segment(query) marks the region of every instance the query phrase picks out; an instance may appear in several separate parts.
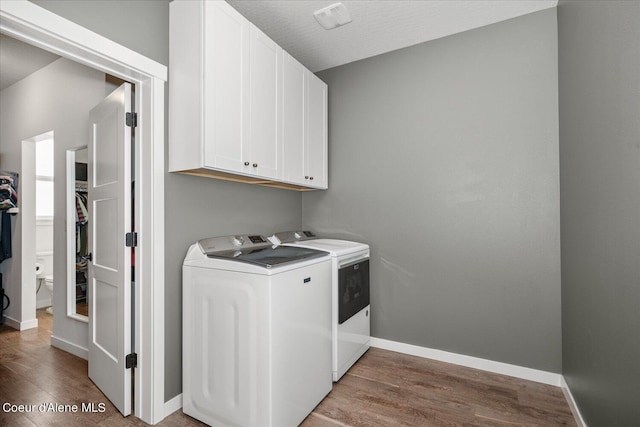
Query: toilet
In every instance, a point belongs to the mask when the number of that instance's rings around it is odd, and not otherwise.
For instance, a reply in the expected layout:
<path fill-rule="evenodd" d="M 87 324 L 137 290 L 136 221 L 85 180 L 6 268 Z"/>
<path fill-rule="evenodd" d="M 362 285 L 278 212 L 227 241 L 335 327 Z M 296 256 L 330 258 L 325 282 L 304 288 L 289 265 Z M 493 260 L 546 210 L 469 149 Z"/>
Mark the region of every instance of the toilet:
<path fill-rule="evenodd" d="M 49 291 L 52 296 L 53 294 L 53 277 L 52 275 L 48 275 L 43 279 L 45 280 L 44 283 L 45 288 Z"/>
<path fill-rule="evenodd" d="M 41 308 L 48 307 L 47 312 L 52 313 L 51 304 L 52 306 L 53 286 L 53 253 L 38 253 L 36 256 L 36 284 L 40 292 L 37 292 L 36 299 L 36 308 Z"/>
<path fill-rule="evenodd" d="M 53 294 L 53 277 L 52 275 L 48 275 L 44 277 L 44 285 L 48 292 L 51 298 L 52 298 Z M 46 309 L 47 313 L 53 314 L 53 310 L 51 306 Z"/>

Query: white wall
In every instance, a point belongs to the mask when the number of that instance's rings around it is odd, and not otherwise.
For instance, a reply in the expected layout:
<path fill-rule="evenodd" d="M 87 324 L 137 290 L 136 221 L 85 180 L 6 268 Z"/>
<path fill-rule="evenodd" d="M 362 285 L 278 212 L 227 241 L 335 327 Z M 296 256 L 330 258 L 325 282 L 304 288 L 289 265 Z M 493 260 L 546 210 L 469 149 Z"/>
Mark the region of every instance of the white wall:
<path fill-rule="evenodd" d="M 21 149 L 22 141 L 53 130 L 55 143 L 54 165 L 55 173 L 54 258 L 54 273 L 55 281 L 53 301 L 54 317 L 53 338 L 66 342 L 80 349 L 87 349 L 87 324 L 66 317 L 66 296 L 65 235 L 65 184 L 66 150 L 87 144 L 90 136 L 89 111 L 105 97 L 107 89 L 104 74 L 62 58 L 0 92 L 0 153 L 3 168 L 21 173 Z M 2 263 L 0 269 L 5 275 L 5 289 L 13 301 L 6 315 L 20 322 L 29 322 L 36 314 L 31 310 L 21 310 L 21 293 L 28 298 L 32 294 L 33 301 L 29 307 L 35 306 L 35 275 L 23 278 L 19 267 L 22 261 L 22 252 L 35 260 L 35 240 L 32 248 L 22 248 L 21 236 L 23 217 L 23 212 L 14 217 L 13 258 Z M 20 191 L 20 206 L 25 203 L 22 185 Z M 21 291 L 23 287 L 34 289 L 32 293 Z"/>
<path fill-rule="evenodd" d="M 53 252 L 54 246 L 54 232 L 53 221 L 46 219 L 36 219 L 36 252 L 37 254 Z M 52 269 L 49 274 L 53 274 Z"/>

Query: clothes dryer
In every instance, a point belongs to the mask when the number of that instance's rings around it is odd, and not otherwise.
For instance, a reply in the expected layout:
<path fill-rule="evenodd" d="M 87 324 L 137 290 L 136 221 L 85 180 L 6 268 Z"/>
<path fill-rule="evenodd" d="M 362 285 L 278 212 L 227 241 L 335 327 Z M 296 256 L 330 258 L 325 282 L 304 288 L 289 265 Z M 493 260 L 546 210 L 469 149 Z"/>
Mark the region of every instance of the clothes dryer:
<path fill-rule="evenodd" d="M 277 233 L 269 238 L 274 244 L 292 247 L 302 247 L 325 251 L 330 254 L 332 266 L 332 312 L 331 316 L 332 330 L 332 371 L 333 381 L 338 381 L 348 370 L 370 347 L 370 294 L 369 263 L 370 251 L 368 245 L 361 243 L 343 240 L 318 238 L 312 231 L 289 231 Z"/>

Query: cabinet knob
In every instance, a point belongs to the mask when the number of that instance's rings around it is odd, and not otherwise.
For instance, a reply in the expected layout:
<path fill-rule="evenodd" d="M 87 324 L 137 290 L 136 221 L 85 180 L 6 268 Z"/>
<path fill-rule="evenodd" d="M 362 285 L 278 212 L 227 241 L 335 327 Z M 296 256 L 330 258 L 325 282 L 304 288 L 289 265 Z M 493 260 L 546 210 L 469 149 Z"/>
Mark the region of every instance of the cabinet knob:
<path fill-rule="evenodd" d="M 250 163 L 248 162 L 244 162 L 245 167 L 246 166 L 249 166 Z"/>
<path fill-rule="evenodd" d="M 305 176 L 305 179 L 309 179 L 309 176 Z"/>
<path fill-rule="evenodd" d="M 315 178 L 312 176 L 308 179 L 312 180 Z"/>
<path fill-rule="evenodd" d="M 258 164 L 257 163 L 253 163 L 253 165 L 252 165 L 254 168 L 258 166 Z"/>

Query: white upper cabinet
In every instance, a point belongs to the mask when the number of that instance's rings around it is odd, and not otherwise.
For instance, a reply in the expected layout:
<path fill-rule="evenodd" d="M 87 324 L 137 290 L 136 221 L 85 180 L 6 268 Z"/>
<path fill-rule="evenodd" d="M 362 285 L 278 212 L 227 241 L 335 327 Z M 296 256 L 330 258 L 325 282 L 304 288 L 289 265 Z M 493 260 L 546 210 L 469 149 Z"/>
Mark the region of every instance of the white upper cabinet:
<path fill-rule="evenodd" d="M 283 168 L 284 172 L 283 179 L 288 182 L 305 185 L 304 151 L 304 143 L 306 136 L 306 112 L 305 101 L 307 78 L 307 71 L 305 67 L 284 51 L 282 68 L 283 74 L 282 84 L 283 90 L 282 124 L 283 150 Z"/>
<path fill-rule="evenodd" d="M 249 167 L 259 175 L 271 178 L 281 178 L 281 132 L 279 122 L 282 107 L 281 72 L 283 50 L 274 42 L 253 25 L 251 25 L 250 52 L 250 87 L 249 91 L 250 107 L 250 141 L 244 163 L 250 163 Z"/>
<path fill-rule="evenodd" d="M 202 114 L 204 118 L 204 132 L 203 139 L 204 157 L 203 166 L 241 172 L 244 168 L 245 153 L 248 149 L 250 139 L 248 137 L 250 106 L 246 98 L 250 75 L 250 44 L 251 32 L 250 23 L 231 7 L 222 7 L 216 2 L 204 5 L 204 51 L 203 60 L 204 64 L 202 83 L 204 87 Z"/>
<path fill-rule="evenodd" d="M 327 95 L 328 89 L 326 84 L 310 72 L 307 72 L 308 77 L 307 81 L 306 124 L 307 122 L 305 145 L 305 179 L 309 180 L 308 185 L 317 188 L 326 189 L 328 185 L 328 144 Z"/>
<path fill-rule="evenodd" d="M 170 171 L 298 189 L 327 188 L 327 86 L 224 1 L 173 0 L 170 4 L 169 164 Z"/>
<path fill-rule="evenodd" d="M 284 51 L 283 60 L 283 77 L 282 81 L 283 93 L 282 124 L 284 181 L 294 184 L 321 189 L 327 189 L 327 85 L 288 54 Z"/>

